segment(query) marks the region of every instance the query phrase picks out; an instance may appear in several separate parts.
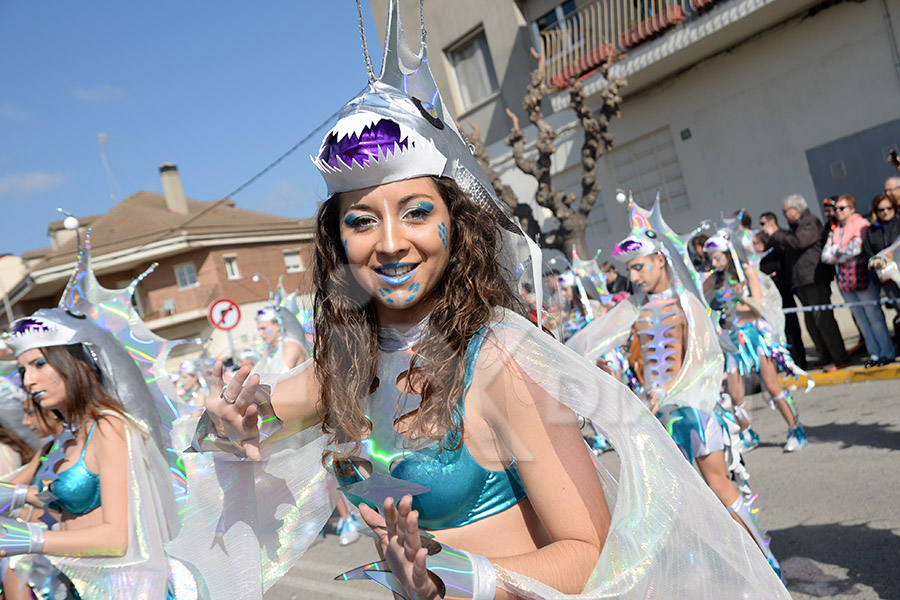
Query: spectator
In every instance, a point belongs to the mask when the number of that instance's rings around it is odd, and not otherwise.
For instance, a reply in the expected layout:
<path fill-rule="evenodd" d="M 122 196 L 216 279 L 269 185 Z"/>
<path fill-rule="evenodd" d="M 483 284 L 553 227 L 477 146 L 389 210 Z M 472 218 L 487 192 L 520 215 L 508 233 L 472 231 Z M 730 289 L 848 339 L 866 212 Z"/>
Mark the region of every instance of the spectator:
<path fill-rule="evenodd" d="M 771 221 L 764 227 L 772 246 L 785 253 L 791 278 L 791 288 L 804 306 L 829 304 L 831 296 L 830 282 L 833 277 L 831 269 L 820 261 L 822 248 L 822 222 L 810 212 L 806 200 L 800 195 L 795 194 L 787 197 L 783 202 L 783 213 L 789 224 L 790 230 L 781 230 Z M 846 366 L 850 361 L 832 310 L 806 311 L 803 318 L 820 357 L 820 367 L 834 363 L 835 368 Z"/>
<path fill-rule="evenodd" d="M 610 261 L 606 261 L 600 265 L 600 271 L 606 275 L 606 284 L 608 293 L 614 296 L 622 292 L 633 293 L 631 281 L 626 278 L 621 276 L 616 270 L 614 264 Z"/>
<path fill-rule="evenodd" d="M 788 262 L 784 251 L 773 247 L 769 247 L 768 236 L 764 231 L 768 223 L 773 223 L 775 227 L 780 229 L 776 215 L 770 211 L 760 214 L 760 229 L 754 237 L 755 250 L 758 254 L 762 254 L 768 246 L 769 252 L 762 257 L 759 266 L 760 270 L 770 276 L 777 288 L 782 298 L 782 308 L 793 308 L 797 307 L 791 287 L 791 280 Z M 807 362 L 798 315 L 792 312 L 784 314 L 785 320 L 784 332 L 787 344 L 794 362 L 802 369 L 806 370 Z"/>
<path fill-rule="evenodd" d="M 690 255 L 694 268 L 701 273 L 706 273 L 712 270 L 712 265 L 710 259 L 703 248 L 709 237 L 703 234 L 698 234 L 690 240 Z"/>
<path fill-rule="evenodd" d="M 863 245 L 870 223 L 856 211 L 855 199 L 850 195 L 842 195 L 837 198 L 835 208 L 838 222 L 822 252 L 822 261 L 836 266 L 838 277 L 838 284 L 847 303 L 869 302 L 869 304 L 851 306 L 850 309 L 861 331 L 870 357 L 865 367 L 882 366 L 894 361 L 895 356 L 893 344 L 888 332 L 883 311 L 880 305 L 870 303 L 879 299 L 880 291 L 877 285 L 870 285 L 866 261 L 862 260 Z"/>
<path fill-rule="evenodd" d="M 890 198 L 891 198 L 895 205 L 900 205 L 900 177 L 895 176 L 887 179 L 885 182 L 883 192 Z"/>
<path fill-rule="evenodd" d="M 825 220 L 823 229 L 822 238 L 823 247 L 827 241 L 831 233 L 835 228 L 837 224 L 835 205 L 838 196 L 830 196 L 823 199 L 822 202 L 823 215 Z"/>
<path fill-rule="evenodd" d="M 888 298 L 895 299 L 900 299 L 900 289 L 895 282 L 891 281 L 880 282 L 874 275 L 874 267 L 884 268 L 884 263 L 879 259 L 875 259 L 875 255 L 895 241 L 900 235 L 900 218 L 897 217 L 898 201 L 884 193 L 875 197 L 872 203 L 872 212 L 875 220 L 866 233 L 863 243 L 863 250 L 861 258 L 866 261 L 870 269 L 870 284 L 880 286 Z M 895 342 L 900 347 L 900 330 L 900 316 L 894 318 L 893 322 Z M 900 310 L 900 306 L 895 304 L 894 308 Z"/>

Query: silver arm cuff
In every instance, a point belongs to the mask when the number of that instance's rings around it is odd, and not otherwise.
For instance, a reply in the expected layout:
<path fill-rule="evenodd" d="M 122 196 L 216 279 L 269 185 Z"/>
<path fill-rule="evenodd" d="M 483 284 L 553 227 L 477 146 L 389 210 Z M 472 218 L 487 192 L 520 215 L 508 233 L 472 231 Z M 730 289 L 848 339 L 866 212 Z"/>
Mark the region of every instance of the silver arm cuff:
<path fill-rule="evenodd" d="M 27 526 L 30 533 L 30 537 L 29 554 L 39 554 L 43 552 L 44 544 L 44 530 L 39 523 L 28 522 Z"/>
<path fill-rule="evenodd" d="M 493 564 L 485 557 L 463 551 L 461 552 L 467 556 L 471 562 L 473 574 L 473 600 L 492 600 L 495 598 L 496 586 L 496 574 Z"/>

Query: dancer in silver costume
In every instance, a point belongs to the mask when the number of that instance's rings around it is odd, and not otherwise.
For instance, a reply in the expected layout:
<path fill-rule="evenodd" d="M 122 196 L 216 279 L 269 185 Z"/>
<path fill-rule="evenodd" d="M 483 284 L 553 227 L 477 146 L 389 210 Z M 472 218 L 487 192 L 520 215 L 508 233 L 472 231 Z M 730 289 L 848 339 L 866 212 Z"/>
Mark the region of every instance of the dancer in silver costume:
<path fill-rule="evenodd" d="M 627 300 L 629 309 L 613 311 L 634 316 L 628 337 L 634 369 L 639 375 L 648 409 L 658 418 L 689 462 L 696 465 L 703 478 L 722 503 L 753 537 L 776 573 L 782 575 L 780 565 L 768 547 L 768 539 L 755 518 L 756 509 L 750 508 L 757 496 L 744 494 L 735 487 L 729 474 L 729 465 L 737 470 L 738 477 L 745 483 L 747 474 L 741 463 L 739 448 L 726 447 L 728 424 L 725 412 L 718 403 L 718 385 L 723 362 L 715 330 L 706 315 L 706 308 L 696 294 L 687 291 L 678 278 L 671 259 L 655 230 L 638 227 L 633 234 L 616 245 L 615 258 L 625 264 L 637 294 Z M 610 325 L 601 321 L 596 327 L 588 326 L 580 337 L 576 336 L 569 344 L 591 358 L 605 349 L 597 340 L 612 339 L 606 332 Z M 619 328 L 627 325 L 627 320 L 617 319 L 611 322 Z"/>
<path fill-rule="evenodd" d="M 14 511 L 28 504 L 45 509 L 40 522 L 0 517 L 0 555 L 16 557 L 3 585 L 7 599 L 31 597 L 32 591 L 43 600 L 107 597 L 143 597 L 162 600 L 170 594 L 168 565 L 163 547 L 176 523 L 172 490 L 165 462 L 145 426 L 126 413 L 119 399 L 109 394 L 129 376 L 119 370 L 114 376 L 109 367 L 130 361 L 122 348 L 94 324 L 60 309 L 42 311 L 13 323 L 7 341 L 17 356 L 22 382 L 37 411 L 54 411 L 66 425 L 45 460 L 26 466 L 0 487 L 0 504 Z M 125 356 L 122 362 L 107 352 L 116 351 Z M 55 522 L 59 515 L 59 529 L 46 529 Z M 28 591 L 20 587 L 19 580 L 28 584 Z"/>
<path fill-rule="evenodd" d="M 744 531 L 730 518 L 633 393 L 528 321 L 516 287 L 523 271 L 539 282 L 540 264 L 533 262 L 518 270 L 533 246 L 503 207 L 443 105 L 427 66 L 424 44 L 418 56 L 404 42 L 397 3 L 391 2 L 382 74 L 344 108 L 315 160 L 330 193 L 318 214 L 316 241 L 316 344 L 314 357 L 275 385 L 270 402 L 258 397 L 257 378 L 241 370 L 220 394 L 214 393 L 198 426 L 195 448 L 231 449 L 255 463 L 223 453 L 184 454 L 190 476 L 185 527 L 168 550 L 195 563 L 215 597 L 257 598 L 304 551 L 331 510 L 327 493 L 329 478 L 337 476 L 375 533 L 384 559 L 343 574 L 342 578 L 375 580 L 406 599 L 645 598 L 658 593 L 675 600 L 764 596 L 785 599 L 788 594 Z M 621 460 L 619 482 L 597 466 L 582 439 L 575 413 L 586 415 L 609 437 Z"/>
<path fill-rule="evenodd" d="M 262 357 L 257 361 L 254 367 L 254 373 L 282 373 L 307 360 L 309 356 L 305 343 L 305 333 L 295 316 L 288 308 L 276 302 L 258 311 L 256 316 L 257 332 L 264 345 Z"/>
<path fill-rule="evenodd" d="M 731 236 L 741 234 L 721 229 L 716 235 L 706 241 L 704 248 L 715 270 L 704 283 L 704 289 L 722 327 L 736 350 L 726 353 L 726 369 L 730 392 L 741 428 L 741 437 L 748 450 L 758 445 L 758 436 L 750 427 L 749 414 L 743 406 L 744 378 L 751 371 L 758 371 L 766 389 L 788 426 L 787 441 L 783 449 L 788 453 L 803 448 L 809 441 L 799 420 L 793 398 L 779 383 L 777 372 L 778 366 L 792 376 L 807 375 L 793 361 L 783 339 L 783 318 L 779 293 L 773 282 L 746 259 L 741 261 L 741 256 L 747 256 L 746 244 L 733 244 Z"/>

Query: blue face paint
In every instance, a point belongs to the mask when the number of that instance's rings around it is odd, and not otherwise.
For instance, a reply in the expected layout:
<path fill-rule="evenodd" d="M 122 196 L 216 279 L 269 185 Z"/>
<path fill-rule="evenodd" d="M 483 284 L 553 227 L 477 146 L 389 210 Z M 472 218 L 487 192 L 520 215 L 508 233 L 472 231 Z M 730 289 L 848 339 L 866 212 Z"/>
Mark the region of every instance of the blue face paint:
<path fill-rule="evenodd" d="M 378 291 L 383 297 L 386 297 L 392 293 L 392 290 L 391 290 L 387 288 L 379 288 Z"/>
<path fill-rule="evenodd" d="M 409 292 L 412 292 L 410 296 L 404 301 L 407 303 L 409 303 L 413 301 L 416 295 L 416 294 L 420 287 L 420 283 L 413 283 L 408 289 Z"/>
<path fill-rule="evenodd" d="M 418 212 L 424 213 L 423 217 L 426 216 L 432 212 L 434 208 L 434 204 L 430 202 L 426 201 L 421 201 L 414 206 L 407 214 Z"/>
<path fill-rule="evenodd" d="M 354 222 L 358 219 L 358 216 L 352 213 L 348 213 L 344 218 L 343 223 L 349 227 L 353 227 Z"/>
<path fill-rule="evenodd" d="M 448 248 L 447 232 L 447 228 L 444 222 L 441 222 L 438 227 L 438 234 L 445 250 L 445 252 Z"/>
<path fill-rule="evenodd" d="M 646 266 L 647 267 L 647 271 L 652 273 L 654 269 L 653 270 L 653 265 L 648 263 Z"/>

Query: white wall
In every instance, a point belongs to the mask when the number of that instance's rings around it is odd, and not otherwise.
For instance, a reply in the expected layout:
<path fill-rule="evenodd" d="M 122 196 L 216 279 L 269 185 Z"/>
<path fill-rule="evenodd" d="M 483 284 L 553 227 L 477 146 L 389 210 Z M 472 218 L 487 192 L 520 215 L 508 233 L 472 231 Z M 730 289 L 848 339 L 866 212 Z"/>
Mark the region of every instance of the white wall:
<path fill-rule="evenodd" d="M 614 121 L 611 129 L 619 146 L 666 126 L 671 129 L 691 203 L 691 210 L 666 216 L 675 230 L 688 230 L 701 220 L 746 207 L 754 218 L 767 209 L 779 213 L 781 200 L 790 193 L 801 193 L 816 205 L 815 191 L 804 153 L 808 149 L 900 117 L 900 83 L 894 68 L 880 2 L 871 0 L 861 3 L 845 2 L 806 19 L 790 21 L 634 96 L 625 98 L 621 118 Z M 607 250 L 628 231 L 625 207 L 616 204 L 612 169 L 604 162 L 599 179 L 610 225 L 610 233 L 589 232 L 588 242 Z M 502 144 L 495 144 L 490 149 L 505 180 L 524 198 L 533 197 L 534 184 L 515 170 Z M 578 132 L 553 158 L 560 171 L 573 167 L 578 159 L 581 140 Z M 900 38 L 900 0 L 888 0 L 896 37 Z M 573 113 L 567 110 L 551 116 L 555 125 L 572 120 Z M 679 132 L 690 128 L 692 138 L 682 142 Z M 881 182 L 874 182 L 873 193 Z"/>

